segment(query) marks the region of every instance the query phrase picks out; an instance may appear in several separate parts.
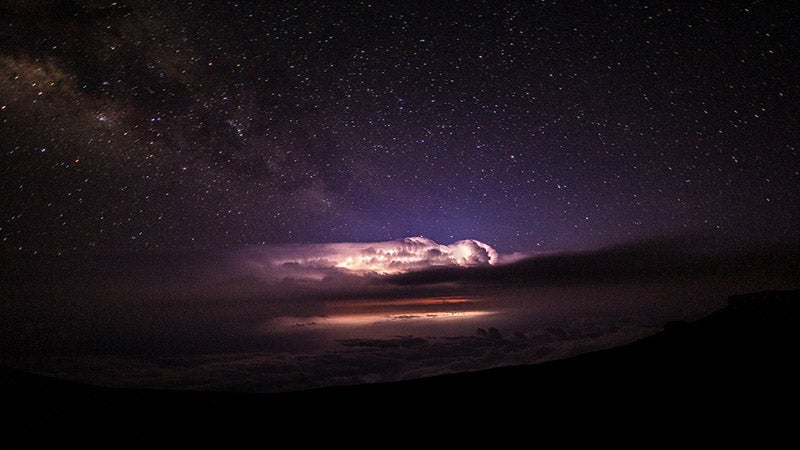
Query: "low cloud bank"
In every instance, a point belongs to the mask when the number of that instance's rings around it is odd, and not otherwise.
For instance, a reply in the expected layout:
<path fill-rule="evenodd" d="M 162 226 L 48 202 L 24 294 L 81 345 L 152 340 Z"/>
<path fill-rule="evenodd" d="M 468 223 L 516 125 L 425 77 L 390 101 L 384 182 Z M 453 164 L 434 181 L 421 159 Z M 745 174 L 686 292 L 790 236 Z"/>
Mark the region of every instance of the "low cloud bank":
<path fill-rule="evenodd" d="M 727 249 L 706 248 L 676 239 L 654 239 L 647 241 L 621 245 L 589 252 L 543 255 L 521 259 L 497 266 L 474 266 L 458 270 L 448 267 L 432 267 L 425 270 L 395 274 L 387 279 L 388 283 L 403 286 L 437 285 L 443 283 L 469 285 L 517 287 L 554 285 L 573 285 L 657 282 L 709 278 L 767 279 L 795 283 L 800 265 L 800 254 L 798 245 L 789 244 L 778 247 Z"/>

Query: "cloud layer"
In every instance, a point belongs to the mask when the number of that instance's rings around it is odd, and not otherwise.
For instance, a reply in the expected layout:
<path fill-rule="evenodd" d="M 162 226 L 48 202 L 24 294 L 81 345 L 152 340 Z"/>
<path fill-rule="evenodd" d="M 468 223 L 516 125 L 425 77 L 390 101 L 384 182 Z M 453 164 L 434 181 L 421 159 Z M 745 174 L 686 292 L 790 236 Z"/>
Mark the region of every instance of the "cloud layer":
<path fill-rule="evenodd" d="M 452 336 L 430 336 L 406 335 L 381 338 L 372 337 L 341 339 L 331 348 L 296 350 L 290 353 L 261 351 L 192 354 L 185 353 L 153 357 L 146 354 L 128 355 L 33 356 L 26 361 L 26 369 L 74 380 L 112 387 L 258 392 L 280 392 L 340 385 L 394 381 L 513 365 L 538 363 L 623 344 L 653 333 L 655 329 L 629 324 L 596 323 L 570 324 L 555 328 L 521 330 L 514 333 L 505 329 L 486 335 L 480 327 L 471 334 Z"/>

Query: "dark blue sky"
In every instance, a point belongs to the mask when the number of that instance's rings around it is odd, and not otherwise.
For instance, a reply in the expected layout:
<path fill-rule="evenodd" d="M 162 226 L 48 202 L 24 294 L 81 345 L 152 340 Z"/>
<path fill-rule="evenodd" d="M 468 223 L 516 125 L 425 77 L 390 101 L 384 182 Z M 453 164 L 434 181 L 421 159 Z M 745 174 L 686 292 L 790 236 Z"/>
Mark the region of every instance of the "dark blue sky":
<path fill-rule="evenodd" d="M 422 235 L 443 243 L 474 237 L 506 253 L 587 249 L 662 236 L 703 235 L 718 243 L 777 243 L 797 240 L 800 169 L 798 154 L 798 19 L 772 2 L 405 2 L 391 6 L 383 2 L 128 2 L 4 1 L 0 22 L 0 144 L 3 151 L 1 220 L 2 250 L 9 255 L 209 250 L 263 243 L 375 241 Z"/>

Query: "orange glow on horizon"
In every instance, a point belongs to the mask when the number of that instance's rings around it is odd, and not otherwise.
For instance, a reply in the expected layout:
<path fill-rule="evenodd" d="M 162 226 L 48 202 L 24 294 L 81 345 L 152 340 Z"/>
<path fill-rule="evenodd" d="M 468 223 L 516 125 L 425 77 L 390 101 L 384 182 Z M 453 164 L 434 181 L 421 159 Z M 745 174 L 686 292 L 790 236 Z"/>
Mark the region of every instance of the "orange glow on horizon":
<path fill-rule="evenodd" d="M 398 321 L 411 320 L 415 321 L 422 320 L 456 320 L 491 314 L 491 312 L 485 311 L 427 311 L 423 312 L 402 312 L 394 314 L 372 314 L 368 313 L 356 314 L 346 314 L 330 316 L 324 319 L 324 323 L 331 325 L 350 326 L 366 325 L 392 321 Z"/>
<path fill-rule="evenodd" d="M 368 326 L 377 324 L 400 323 L 407 321 L 416 323 L 425 322 L 462 320 L 486 315 L 495 314 L 491 311 L 474 309 L 469 307 L 475 301 L 468 297 L 454 296 L 445 297 L 417 298 L 404 298 L 396 300 L 343 300 L 327 302 L 326 306 L 332 312 L 326 315 L 303 317 L 293 317 L 287 316 L 274 319 L 269 322 L 268 327 L 272 329 L 280 329 L 284 330 L 305 328 L 312 329 L 322 329 L 330 327 L 349 327 Z M 461 309 L 466 307 L 470 309 Z"/>
<path fill-rule="evenodd" d="M 416 298 L 405 298 L 390 300 L 383 299 L 379 300 L 339 300 L 327 302 L 326 305 L 333 308 L 362 308 L 392 306 L 414 306 L 463 304 L 475 302 L 470 297 L 458 296 L 446 296 L 444 297 Z"/>

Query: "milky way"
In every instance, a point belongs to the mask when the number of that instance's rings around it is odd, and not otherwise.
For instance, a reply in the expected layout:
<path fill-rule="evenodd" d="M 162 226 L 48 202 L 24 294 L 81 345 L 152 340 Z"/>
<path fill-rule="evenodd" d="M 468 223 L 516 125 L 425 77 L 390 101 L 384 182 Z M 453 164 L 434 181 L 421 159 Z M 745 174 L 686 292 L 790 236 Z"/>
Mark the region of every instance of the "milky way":
<path fill-rule="evenodd" d="M 124 253 L 241 247 L 254 244 L 386 241 L 421 235 L 442 243 L 475 238 L 507 253 L 588 249 L 662 235 L 701 234 L 722 242 L 777 242 L 797 239 L 799 194 L 797 18 L 771 2 L 498 2 L 326 2 L 5 1 L 0 8 L 0 142 L 3 156 L 0 219 L 3 251 L 6 255 Z"/>

